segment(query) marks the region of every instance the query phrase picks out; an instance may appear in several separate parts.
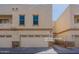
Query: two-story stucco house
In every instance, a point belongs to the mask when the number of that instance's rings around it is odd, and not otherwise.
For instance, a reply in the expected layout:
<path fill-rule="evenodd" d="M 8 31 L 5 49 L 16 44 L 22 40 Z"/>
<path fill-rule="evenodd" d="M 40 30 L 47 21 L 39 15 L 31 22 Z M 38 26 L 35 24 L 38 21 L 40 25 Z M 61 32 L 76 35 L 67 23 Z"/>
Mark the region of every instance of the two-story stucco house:
<path fill-rule="evenodd" d="M 49 42 L 45 41 L 45 37 L 48 37 L 50 32 L 52 31 L 52 5 L 48 4 L 40 5 L 41 4 L 33 5 L 18 5 L 20 4 L 16 5 L 18 4 L 13 5 L 4 4 L 0 5 L 0 47 L 4 47 L 2 48 L 7 47 L 11 48 L 14 47 L 48 47 L 48 43 Z"/>
<path fill-rule="evenodd" d="M 55 31 L 54 35 L 59 38 L 62 38 L 56 41 L 59 41 L 61 45 L 65 45 L 65 47 L 79 47 L 79 5 L 69 5 L 67 9 L 66 7 L 66 10 L 64 12 L 55 23 Z"/>

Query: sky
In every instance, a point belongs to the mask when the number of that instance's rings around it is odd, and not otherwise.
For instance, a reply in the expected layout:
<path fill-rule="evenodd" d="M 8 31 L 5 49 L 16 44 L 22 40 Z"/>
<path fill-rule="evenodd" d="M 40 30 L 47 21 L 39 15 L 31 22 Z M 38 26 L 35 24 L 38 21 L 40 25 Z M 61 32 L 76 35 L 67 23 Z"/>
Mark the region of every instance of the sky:
<path fill-rule="evenodd" d="M 65 10 L 68 6 L 68 4 L 54 4 L 53 7 L 53 20 L 56 21 Z"/>

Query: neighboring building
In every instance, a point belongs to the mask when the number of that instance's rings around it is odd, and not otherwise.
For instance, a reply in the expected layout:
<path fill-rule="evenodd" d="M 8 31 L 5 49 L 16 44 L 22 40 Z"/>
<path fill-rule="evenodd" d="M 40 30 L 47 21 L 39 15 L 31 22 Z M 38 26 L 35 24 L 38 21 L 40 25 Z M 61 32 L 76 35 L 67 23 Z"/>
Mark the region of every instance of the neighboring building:
<path fill-rule="evenodd" d="M 49 33 L 52 34 L 52 33 L 50 33 L 52 31 L 52 5 L 47 4 L 41 5 L 43 4 L 39 5 L 20 5 L 14 4 L 16 5 L 9 5 L 7 4 L 3 5 L 4 4 L 0 5 L 0 47 L 4 47 L 2 48 L 9 47 L 9 48 L 16 47 L 48 47 L 48 42 L 46 41 L 45 40 L 46 37 L 49 37 Z"/>
<path fill-rule="evenodd" d="M 69 5 L 68 7 L 64 12 L 59 18 L 56 22 L 55 25 L 55 29 L 54 36 L 56 36 L 57 38 L 61 38 L 63 39 L 57 40 L 56 39 L 57 43 L 57 44 L 64 45 L 66 46 L 64 47 L 79 47 L 79 5 Z"/>

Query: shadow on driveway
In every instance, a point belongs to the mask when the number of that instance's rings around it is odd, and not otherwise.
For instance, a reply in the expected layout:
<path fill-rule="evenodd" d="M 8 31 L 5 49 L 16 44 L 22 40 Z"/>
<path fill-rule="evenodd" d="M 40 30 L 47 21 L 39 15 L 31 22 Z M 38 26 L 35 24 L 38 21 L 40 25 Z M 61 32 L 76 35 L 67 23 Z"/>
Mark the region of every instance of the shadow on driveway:
<path fill-rule="evenodd" d="M 0 54 L 35 54 L 35 53 L 48 50 L 50 48 L 44 47 L 45 48 L 42 47 L 40 48 L 0 48 Z"/>
<path fill-rule="evenodd" d="M 79 48 L 66 48 L 56 45 L 53 46 L 53 47 L 57 53 L 62 54 L 79 54 Z"/>

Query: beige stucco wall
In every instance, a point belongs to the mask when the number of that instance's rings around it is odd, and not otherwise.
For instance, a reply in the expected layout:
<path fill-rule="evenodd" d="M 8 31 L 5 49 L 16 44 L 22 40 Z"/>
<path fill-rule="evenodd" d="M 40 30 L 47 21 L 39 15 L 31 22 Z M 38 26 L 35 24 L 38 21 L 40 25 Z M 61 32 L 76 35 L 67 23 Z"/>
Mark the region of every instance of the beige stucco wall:
<path fill-rule="evenodd" d="M 79 30 L 74 30 L 74 29 L 79 29 L 79 24 L 78 23 L 74 23 L 74 15 L 79 15 L 79 5 L 72 5 L 73 4 L 69 5 L 69 7 L 68 8 L 67 7 L 63 14 L 59 17 L 59 19 L 56 21 L 56 23 L 55 23 L 55 29 L 56 29 L 55 31 L 56 31 L 56 33 L 59 33 L 59 34 L 57 34 L 57 36 L 56 37 L 64 38 L 60 40 L 63 40 L 63 41 L 73 41 L 75 45 L 76 46 L 79 47 L 79 45 L 78 44 L 76 45 L 76 43 L 78 43 L 79 41 L 73 38 L 73 35 L 79 35 Z M 59 33 L 59 32 L 62 32 L 62 33 Z M 68 29 L 70 29 L 69 31 Z M 66 31 L 64 31 L 65 29 Z M 64 31 L 64 32 L 63 31 Z"/>
<path fill-rule="evenodd" d="M 5 27 L 8 28 L 53 28 L 51 27 L 52 25 L 52 5 L 50 4 L 42 4 L 44 5 L 39 4 L 37 5 L 0 5 L 1 9 L 0 7 L 0 15 L 12 15 L 12 24 L 4 25 L 4 27 L 3 26 L 0 26 L 0 28 L 5 28 Z M 34 14 L 39 15 L 39 26 L 33 26 L 33 17 L 31 16 L 36 15 Z M 20 26 L 19 23 L 19 15 L 25 15 L 25 26 Z M 18 8 L 17 12 L 15 9 L 13 12 L 12 8 Z"/>
<path fill-rule="evenodd" d="M 54 31 L 56 32 L 54 33 L 58 33 L 60 34 L 56 34 L 56 36 L 57 38 L 61 38 L 62 39 L 56 39 L 59 40 L 66 41 L 70 41 L 71 40 L 70 37 L 69 32 L 62 32 L 63 31 L 68 30 L 66 29 L 70 29 L 71 25 L 70 26 L 71 22 L 70 24 L 71 20 L 69 19 L 71 19 L 70 8 L 69 6 L 67 9 L 66 7 L 66 9 L 63 13 L 58 19 L 55 23 L 54 27 L 55 27 Z M 62 33 L 60 33 L 61 31 Z"/>
<path fill-rule="evenodd" d="M 0 5 L 0 15 L 11 15 L 12 17 L 12 23 L 10 24 L 11 23 L 7 24 L 0 24 L 0 29 L 3 29 L 1 30 L 0 31 L 0 35 L 11 35 L 13 36 L 8 38 L 6 37 L 0 37 L 0 47 L 4 47 L 3 48 L 7 47 L 11 48 L 12 46 L 12 41 L 20 41 L 20 47 L 48 47 L 48 43 L 49 42 L 45 41 L 45 37 L 20 37 L 20 35 L 49 35 L 50 30 L 51 27 L 52 30 L 52 5 L 46 4 L 42 5 L 38 4 L 40 5 Z M 36 14 L 37 15 L 38 13 L 39 17 L 39 26 L 33 26 L 33 20 L 32 16 Z M 19 23 L 19 15 L 25 15 L 25 25 L 24 26 L 20 26 Z M 18 8 L 17 12 L 15 9 L 13 12 L 12 8 Z M 19 29 L 17 30 L 11 30 L 13 29 Z M 33 29 L 38 29 L 36 30 L 32 30 Z M 25 30 L 21 30 L 21 28 L 23 29 Z M 26 30 L 26 29 L 30 29 L 30 30 Z M 49 30 L 45 30 L 46 29 L 49 29 Z M 45 29 L 43 30 L 41 29 Z"/>
<path fill-rule="evenodd" d="M 70 4 L 72 5 L 69 5 L 66 9 L 58 19 L 55 24 L 56 30 L 56 32 L 60 32 L 67 29 L 74 28 L 79 28 L 79 24 L 78 23 L 74 23 L 74 17 L 75 15 L 79 15 L 79 5 L 77 4 L 78 5 L 74 4 Z"/>
<path fill-rule="evenodd" d="M 75 15 L 79 15 L 79 5 L 77 4 L 73 5 L 75 4 L 71 5 L 70 4 L 71 16 L 71 27 L 74 28 L 79 28 L 79 24 L 78 23 L 74 23 L 74 17 Z"/>
<path fill-rule="evenodd" d="M 70 28 L 70 23 L 71 19 L 70 21 L 71 14 L 70 16 L 70 9 L 68 7 L 58 19 L 55 23 L 55 30 L 57 33 L 65 30 Z"/>
<path fill-rule="evenodd" d="M 0 31 L 0 35 L 6 35 L 4 36 L 8 35 L 12 35 L 12 37 L 0 37 L 0 47 L 4 47 L 3 48 L 7 47 L 11 48 L 12 46 L 12 41 L 19 41 L 20 43 L 20 47 L 48 47 L 48 43 L 45 38 L 47 37 L 22 37 L 19 35 L 49 35 L 49 31 Z"/>

